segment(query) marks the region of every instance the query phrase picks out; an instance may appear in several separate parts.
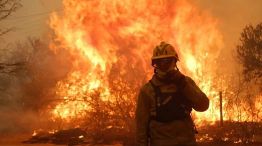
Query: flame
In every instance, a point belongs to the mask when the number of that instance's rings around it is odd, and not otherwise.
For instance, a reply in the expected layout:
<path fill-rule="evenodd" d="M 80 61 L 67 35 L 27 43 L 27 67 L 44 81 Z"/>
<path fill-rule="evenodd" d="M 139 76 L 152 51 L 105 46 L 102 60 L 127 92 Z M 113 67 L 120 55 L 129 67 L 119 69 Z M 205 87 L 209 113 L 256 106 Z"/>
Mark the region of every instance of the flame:
<path fill-rule="evenodd" d="M 68 121 L 86 116 L 88 110 L 92 110 L 90 101 L 97 97 L 103 101 L 114 102 L 119 95 L 113 90 L 124 90 L 123 97 L 131 101 L 136 98 L 129 97 L 137 95 L 130 89 L 135 89 L 146 79 L 151 78 L 153 68 L 150 65 L 150 59 L 153 48 L 162 40 L 169 42 L 175 46 L 180 58 L 179 67 L 185 74 L 193 78 L 203 91 L 207 94 L 210 99 L 210 106 L 209 110 L 203 113 L 195 113 L 197 124 L 201 125 L 205 121 L 214 122 L 219 120 L 219 98 L 218 93 L 221 89 L 213 87 L 215 83 L 224 82 L 215 79 L 216 75 L 217 64 L 216 60 L 223 46 L 223 38 L 217 27 L 218 21 L 211 16 L 206 12 L 201 11 L 187 1 L 149 0 L 139 0 L 134 3 L 132 0 L 116 0 L 112 1 L 106 0 L 93 1 L 71 0 L 63 0 L 64 11 L 62 15 L 54 12 L 50 17 L 50 26 L 53 30 L 56 37 L 55 42 L 52 46 L 52 50 L 62 49 L 71 53 L 73 67 L 72 72 L 68 74 L 67 78 L 58 82 L 56 88 L 56 96 L 62 99 L 51 112 L 54 120 L 60 118 Z M 131 111 L 130 115 L 135 115 Z M 223 105 L 226 104 L 224 100 Z"/>
<path fill-rule="evenodd" d="M 77 138 L 81 139 L 84 138 L 84 137 L 85 136 L 81 135 Z"/>
<path fill-rule="evenodd" d="M 35 130 L 34 129 L 32 136 L 36 136 L 37 135 L 37 131 Z"/>

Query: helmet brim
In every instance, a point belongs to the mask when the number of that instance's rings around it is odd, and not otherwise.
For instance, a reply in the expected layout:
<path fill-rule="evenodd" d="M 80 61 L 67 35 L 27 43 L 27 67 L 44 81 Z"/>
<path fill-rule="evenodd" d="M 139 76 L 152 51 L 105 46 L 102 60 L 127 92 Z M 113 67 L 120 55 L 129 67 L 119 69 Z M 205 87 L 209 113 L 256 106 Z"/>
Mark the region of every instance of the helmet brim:
<path fill-rule="evenodd" d="M 178 60 L 177 56 L 173 55 L 166 55 L 164 56 L 155 56 L 150 59 L 153 60 L 154 60 L 166 58 L 176 58 L 174 59 Z"/>

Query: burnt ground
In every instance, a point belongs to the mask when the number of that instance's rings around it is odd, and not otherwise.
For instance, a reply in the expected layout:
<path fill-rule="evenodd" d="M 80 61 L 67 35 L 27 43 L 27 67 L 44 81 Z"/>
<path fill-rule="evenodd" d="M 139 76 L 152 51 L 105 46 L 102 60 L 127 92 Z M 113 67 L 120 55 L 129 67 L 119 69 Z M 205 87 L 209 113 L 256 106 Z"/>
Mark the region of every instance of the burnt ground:
<path fill-rule="evenodd" d="M 214 143 L 199 143 L 198 146 L 262 146 L 262 143 L 258 143 L 248 144 L 228 144 L 230 143 L 227 144 L 223 143 L 225 144 L 221 143 L 216 143 L 212 142 Z"/>
<path fill-rule="evenodd" d="M 205 137 L 206 137 L 206 141 L 204 142 L 198 143 L 198 146 L 262 146 L 262 127 L 261 123 L 239 123 L 233 122 L 235 123 L 229 122 L 231 123 L 224 123 L 224 125 L 222 128 L 217 125 L 206 126 L 206 127 L 201 129 L 197 135 L 198 138 Z M 33 133 L 21 134 L 8 133 L 10 134 L 0 134 L 0 146 L 59 146 L 59 145 L 54 144 L 42 143 L 35 143 L 31 144 L 21 143 L 31 138 Z M 122 146 L 124 145 L 119 142 L 113 142 L 115 143 L 110 145 L 100 144 L 101 145 L 95 144 L 87 144 L 77 145 L 80 146 Z M 239 140 L 240 139 L 248 144 L 239 143 L 235 144 L 233 143 Z M 69 145 L 64 144 L 60 144 L 60 146 L 68 146 Z M 210 138 L 214 139 L 212 141 L 208 141 L 209 137 Z M 221 141 L 221 139 L 225 139 L 226 138 L 228 139 L 225 141 Z M 256 142 L 251 144 L 251 140 Z M 61 136 L 65 137 L 66 135 Z M 134 146 L 132 145 L 127 145 L 130 146 Z"/>
<path fill-rule="evenodd" d="M 68 145 L 64 145 L 46 144 L 42 144 L 36 143 L 38 144 L 24 144 L 21 142 L 30 137 L 30 135 L 23 135 L 4 135 L 6 136 L 2 135 L 0 138 L 0 146 L 66 146 Z M 198 146 L 262 146 L 262 143 L 246 144 L 236 144 L 222 143 L 218 143 L 210 142 L 208 143 L 199 143 Z M 92 145 L 88 144 L 78 145 L 79 146 L 122 146 L 122 144 L 116 143 L 115 144 L 107 145 L 99 144 L 101 145 Z"/>

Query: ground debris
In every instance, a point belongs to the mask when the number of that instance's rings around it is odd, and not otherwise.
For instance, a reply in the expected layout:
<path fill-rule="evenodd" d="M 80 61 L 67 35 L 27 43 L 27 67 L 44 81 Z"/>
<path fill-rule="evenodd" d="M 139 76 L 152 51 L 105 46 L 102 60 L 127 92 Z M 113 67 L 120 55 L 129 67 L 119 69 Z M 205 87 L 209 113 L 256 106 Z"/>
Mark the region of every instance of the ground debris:
<path fill-rule="evenodd" d="M 58 144 L 60 145 L 65 144 L 69 146 L 84 144 L 88 143 L 88 139 L 86 137 L 87 133 L 83 130 L 79 128 L 73 128 L 75 129 L 60 130 L 56 132 L 52 133 L 44 131 L 42 131 L 34 135 L 28 140 L 21 142 L 24 143 L 28 144 L 43 143 L 47 143 Z"/>
<path fill-rule="evenodd" d="M 232 122 L 228 121 L 224 123 L 222 127 L 219 122 L 215 123 L 212 125 L 206 125 L 206 126 L 199 129 L 199 134 L 196 135 L 197 141 L 203 143 L 210 143 L 208 142 L 215 143 L 219 143 L 223 145 L 227 144 L 244 144 L 248 145 L 255 144 L 259 143 L 261 146 L 262 140 L 262 123 L 260 122 Z"/>

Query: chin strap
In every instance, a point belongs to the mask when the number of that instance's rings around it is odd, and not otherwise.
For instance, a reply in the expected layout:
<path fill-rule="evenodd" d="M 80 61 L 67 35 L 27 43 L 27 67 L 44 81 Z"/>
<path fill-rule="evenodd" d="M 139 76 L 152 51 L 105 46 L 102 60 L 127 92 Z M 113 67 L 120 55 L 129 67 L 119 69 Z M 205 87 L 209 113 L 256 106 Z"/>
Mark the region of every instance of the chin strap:
<path fill-rule="evenodd" d="M 177 65 L 176 63 L 174 69 L 177 71 L 179 71 L 179 67 L 178 69 Z"/>

